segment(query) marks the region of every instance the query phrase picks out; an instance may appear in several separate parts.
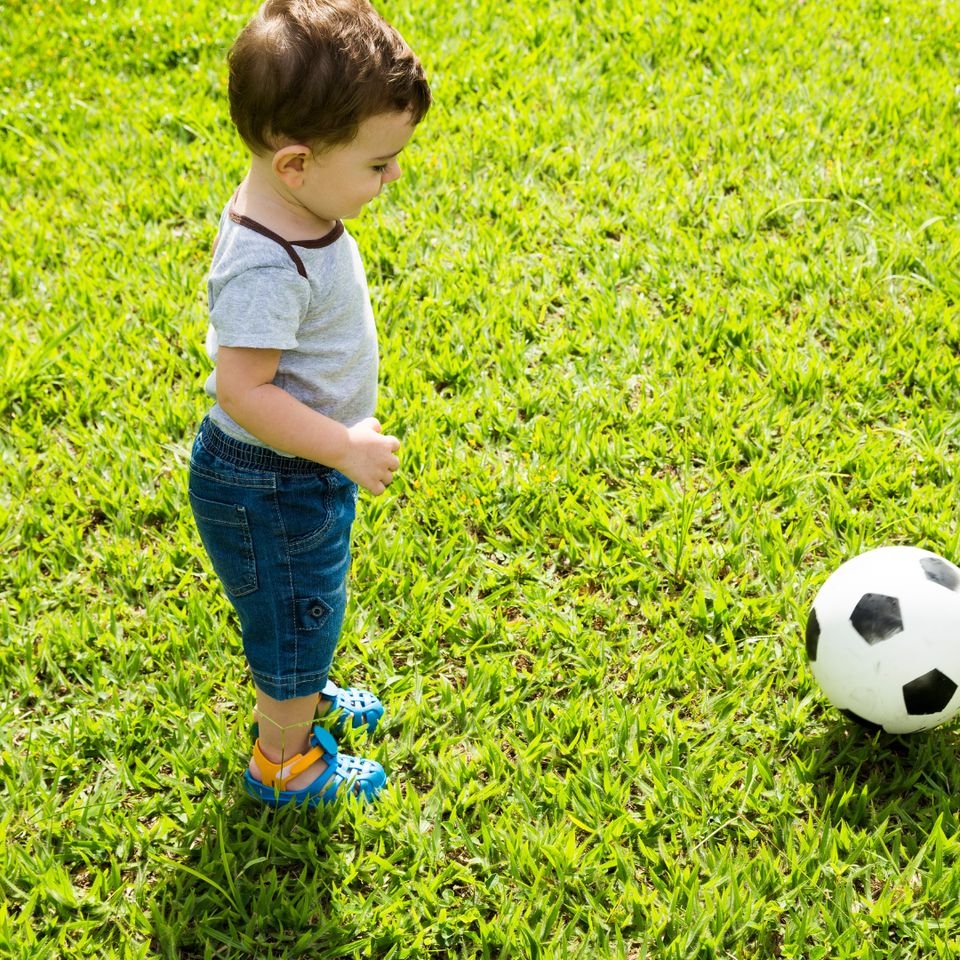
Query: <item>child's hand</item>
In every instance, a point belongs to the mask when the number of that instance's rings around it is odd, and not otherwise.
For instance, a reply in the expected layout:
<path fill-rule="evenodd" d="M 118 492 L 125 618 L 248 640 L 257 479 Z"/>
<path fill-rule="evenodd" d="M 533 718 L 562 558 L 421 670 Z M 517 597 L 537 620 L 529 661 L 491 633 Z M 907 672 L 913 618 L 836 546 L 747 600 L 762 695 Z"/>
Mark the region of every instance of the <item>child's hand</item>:
<path fill-rule="evenodd" d="M 381 495 L 392 480 L 394 473 L 399 467 L 399 461 L 395 453 L 400 449 L 400 441 L 392 435 L 383 436 L 380 422 L 371 416 L 348 429 L 348 444 L 341 463 L 336 465 L 339 470 L 359 485 L 374 495 Z"/>

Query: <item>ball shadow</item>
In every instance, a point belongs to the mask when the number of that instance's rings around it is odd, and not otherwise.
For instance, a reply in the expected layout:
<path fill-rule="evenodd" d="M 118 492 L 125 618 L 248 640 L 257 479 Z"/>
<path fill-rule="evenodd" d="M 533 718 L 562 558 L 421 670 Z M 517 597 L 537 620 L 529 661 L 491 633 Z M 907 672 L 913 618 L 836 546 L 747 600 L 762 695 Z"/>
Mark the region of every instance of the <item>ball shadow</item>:
<path fill-rule="evenodd" d="M 806 779 L 811 785 L 822 816 L 845 821 L 849 826 L 872 827 L 888 822 L 916 835 L 920 843 L 939 817 L 952 824 L 956 820 L 957 798 L 960 794 L 960 725 L 947 725 L 907 735 L 894 735 L 868 730 L 845 718 L 831 718 L 823 732 L 807 741 L 807 748 L 801 755 Z"/>

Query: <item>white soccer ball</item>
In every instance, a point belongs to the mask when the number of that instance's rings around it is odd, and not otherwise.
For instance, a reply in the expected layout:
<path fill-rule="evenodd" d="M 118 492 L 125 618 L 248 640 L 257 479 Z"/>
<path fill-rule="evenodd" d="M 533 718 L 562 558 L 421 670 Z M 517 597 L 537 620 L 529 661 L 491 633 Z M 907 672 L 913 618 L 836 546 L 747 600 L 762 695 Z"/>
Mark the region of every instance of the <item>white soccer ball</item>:
<path fill-rule="evenodd" d="M 827 579 L 815 598 L 806 626 L 806 652 L 812 672 L 829 701 L 847 716 L 870 728 L 900 734 L 931 728 L 951 718 L 960 708 L 960 568 L 934 553 L 914 547 L 896 546 L 871 550 L 844 563 Z"/>

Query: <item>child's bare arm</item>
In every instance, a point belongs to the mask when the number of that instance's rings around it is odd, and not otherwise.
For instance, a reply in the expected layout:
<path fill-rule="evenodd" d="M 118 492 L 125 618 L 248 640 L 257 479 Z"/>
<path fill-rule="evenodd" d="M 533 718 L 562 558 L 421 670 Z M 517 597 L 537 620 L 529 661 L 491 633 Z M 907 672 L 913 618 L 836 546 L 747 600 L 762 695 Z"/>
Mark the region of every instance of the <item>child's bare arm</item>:
<path fill-rule="evenodd" d="M 382 494 L 400 465 L 396 453 L 401 445 L 396 437 L 382 434 L 379 422 L 371 417 L 349 428 L 313 410 L 273 383 L 280 357 L 280 350 L 220 346 L 217 356 L 217 398 L 220 405 L 233 420 L 266 445 L 296 456 L 335 468 L 375 495 Z"/>

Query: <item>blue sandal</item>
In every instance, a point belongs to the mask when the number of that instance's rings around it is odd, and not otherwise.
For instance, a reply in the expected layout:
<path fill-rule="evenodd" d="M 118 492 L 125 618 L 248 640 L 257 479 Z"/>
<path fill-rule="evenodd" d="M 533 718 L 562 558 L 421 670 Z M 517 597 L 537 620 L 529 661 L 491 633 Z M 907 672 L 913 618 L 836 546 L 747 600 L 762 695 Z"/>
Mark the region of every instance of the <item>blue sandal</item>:
<path fill-rule="evenodd" d="M 280 807 L 292 804 L 304 804 L 310 807 L 332 803 L 342 795 L 373 801 L 387 782 L 382 765 L 372 760 L 339 754 L 336 741 L 330 732 L 319 726 L 314 726 L 310 739 L 311 747 L 305 754 L 299 754 L 282 764 L 275 764 L 263 755 L 258 740 L 254 747 L 254 759 L 261 772 L 262 782 L 254 779 L 248 769 L 244 776 L 244 787 L 250 795 L 271 806 Z M 285 790 L 286 783 L 322 758 L 328 766 L 313 783 L 300 790 Z"/>
<path fill-rule="evenodd" d="M 353 728 L 366 728 L 368 734 L 373 734 L 385 710 L 380 700 L 371 692 L 355 688 L 341 688 L 329 679 L 319 696 L 330 701 L 329 714 L 335 716 L 332 728 L 334 735 L 341 737 L 349 722 Z"/>

